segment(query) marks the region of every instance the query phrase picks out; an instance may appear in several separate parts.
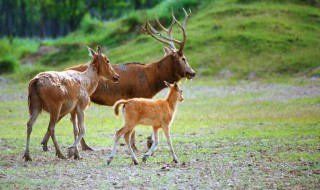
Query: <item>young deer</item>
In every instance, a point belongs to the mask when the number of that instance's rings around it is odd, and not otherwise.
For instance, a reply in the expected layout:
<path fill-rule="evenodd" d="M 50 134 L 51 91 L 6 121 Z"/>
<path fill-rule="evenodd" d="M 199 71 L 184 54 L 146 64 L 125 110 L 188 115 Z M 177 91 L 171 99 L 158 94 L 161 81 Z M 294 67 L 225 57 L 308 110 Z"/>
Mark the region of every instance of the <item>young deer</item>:
<path fill-rule="evenodd" d="M 119 77 L 112 68 L 107 57 L 101 53 L 101 49 L 98 45 L 97 53 L 88 47 L 89 55 L 93 58 L 84 72 L 72 71 L 73 70 L 59 72 L 51 71 L 39 73 L 29 82 L 28 93 L 29 120 L 27 124 L 27 140 L 25 153 L 23 157 L 26 161 L 32 161 L 29 152 L 29 145 L 32 128 L 39 114 L 43 110 L 49 112 L 50 116 L 50 120 L 48 128 L 48 132 L 53 140 L 56 151 L 56 155 L 60 158 L 64 159 L 66 158 L 62 153 L 58 145 L 55 135 L 55 126 L 57 122 L 67 114 L 70 113 L 77 116 L 79 124 L 79 134 L 74 143 L 69 149 L 69 157 L 74 156 L 75 160 L 80 158 L 78 147 L 79 143 L 85 134 L 84 112 L 90 102 L 90 97 L 97 87 L 99 81 L 99 77 L 105 77 L 113 80 L 114 81 L 118 81 Z"/>
<path fill-rule="evenodd" d="M 182 94 L 181 88 L 176 82 L 172 85 L 166 82 L 165 83 L 170 89 L 169 93 L 165 99 L 157 100 L 148 99 L 142 98 L 137 98 L 126 100 L 120 100 L 115 103 L 114 107 L 115 115 L 119 115 L 119 108 L 123 103 L 123 112 L 125 123 L 123 127 L 116 132 L 114 143 L 113 147 L 112 152 L 107 163 L 109 165 L 115 156 L 117 143 L 120 137 L 124 134 L 124 137 L 135 165 L 139 164 L 135 156 L 130 144 L 131 140 L 131 135 L 137 125 L 149 125 L 153 127 L 153 133 L 155 140 L 148 152 L 143 156 L 143 162 L 146 162 L 147 158 L 151 155 L 153 151 L 159 143 L 158 132 L 158 128 L 163 130 L 172 155 L 174 162 L 178 163 L 178 160 L 173 149 L 170 134 L 170 126 L 173 120 L 176 108 L 177 102 L 181 102 L 184 100 Z"/>

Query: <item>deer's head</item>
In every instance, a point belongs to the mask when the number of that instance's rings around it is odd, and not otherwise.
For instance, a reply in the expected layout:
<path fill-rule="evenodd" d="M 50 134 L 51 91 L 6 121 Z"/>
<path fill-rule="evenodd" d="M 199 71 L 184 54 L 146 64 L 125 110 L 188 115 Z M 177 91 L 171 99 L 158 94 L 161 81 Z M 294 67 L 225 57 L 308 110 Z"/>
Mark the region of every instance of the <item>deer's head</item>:
<path fill-rule="evenodd" d="M 183 53 L 183 49 L 186 42 L 187 35 L 186 32 L 186 25 L 190 16 L 191 16 L 191 10 L 189 10 L 189 15 L 183 8 L 183 10 L 185 14 L 185 19 L 183 23 L 184 24 L 180 24 L 174 15 L 173 8 L 171 12 L 173 20 L 171 25 L 170 25 L 168 29 L 167 29 L 160 23 L 158 19 L 156 20 L 161 29 L 163 29 L 168 35 L 169 36 L 165 36 L 161 33 L 152 27 L 148 21 L 144 27 L 142 27 L 142 32 L 148 35 L 150 35 L 157 40 L 165 44 L 169 45 L 169 47 L 164 47 L 165 56 L 172 56 L 171 63 L 172 65 L 173 63 L 173 68 L 177 75 L 182 78 L 183 77 L 187 77 L 185 78 L 191 79 L 195 77 L 196 73 L 189 65 L 187 61 L 187 59 Z M 172 29 L 175 24 L 176 22 L 181 29 L 183 33 L 183 40 L 181 41 L 172 38 L 172 34 L 171 33 Z M 175 43 L 179 45 L 179 49 L 175 48 Z"/>
<path fill-rule="evenodd" d="M 107 56 L 102 53 L 101 51 L 101 47 L 99 45 L 97 48 L 97 52 L 93 51 L 92 49 L 88 47 L 89 54 L 92 58 L 91 64 L 92 64 L 98 75 L 104 77 L 113 81 L 116 82 L 119 80 L 119 76 L 113 69 Z"/>

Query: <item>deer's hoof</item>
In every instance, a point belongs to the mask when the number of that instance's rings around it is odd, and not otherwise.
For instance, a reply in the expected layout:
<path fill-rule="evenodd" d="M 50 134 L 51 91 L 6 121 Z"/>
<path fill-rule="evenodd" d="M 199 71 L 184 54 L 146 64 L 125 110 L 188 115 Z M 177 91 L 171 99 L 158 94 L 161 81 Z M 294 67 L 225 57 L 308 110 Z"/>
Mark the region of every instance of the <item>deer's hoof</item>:
<path fill-rule="evenodd" d="M 70 146 L 68 149 L 68 157 L 70 158 L 75 155 L 75 147 L 74 146 Z"/>
<path fill-rule="evenodd" d="M 46 151 L 50 151 L 49 150 L 47 146 L 47 144 L 43 144 L 42 142 L 42 147 L 43 151 L 48 152 Z"/>
<path fill-rule="evenodd" d="M 94 151 L 94 149 L 86 145 L 84 146 L 82 146 L 82 150 L 87 151 L 87 150 L 90 151 Z"/>
<path fill-rule="evenodd" d="M 30 153 L 25 153 L 23 157 L 25 160 L 25 162 L 30 161 L 32 161 L 32 159 L 29 154 Z"/>

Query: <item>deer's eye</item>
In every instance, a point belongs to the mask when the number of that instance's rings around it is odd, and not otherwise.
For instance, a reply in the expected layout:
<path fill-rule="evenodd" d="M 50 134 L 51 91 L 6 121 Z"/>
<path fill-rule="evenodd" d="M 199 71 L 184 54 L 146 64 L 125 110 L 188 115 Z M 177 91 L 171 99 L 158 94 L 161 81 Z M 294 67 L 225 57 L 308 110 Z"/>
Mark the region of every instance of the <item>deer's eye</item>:
<path fill-rule="evenodd" d="M 185 62 L 187 60 L 184 58 L 181 59 Z"/>

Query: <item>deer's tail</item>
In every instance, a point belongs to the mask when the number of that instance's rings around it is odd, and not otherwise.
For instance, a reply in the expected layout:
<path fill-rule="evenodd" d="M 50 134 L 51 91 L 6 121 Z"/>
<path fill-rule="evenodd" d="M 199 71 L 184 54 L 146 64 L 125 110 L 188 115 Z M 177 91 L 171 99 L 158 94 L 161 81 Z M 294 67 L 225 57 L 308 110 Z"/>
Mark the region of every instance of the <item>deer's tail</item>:
<path fill-rule="evenodd" d="M 125 104 L 129 101 L 127 100 L 120 100 L 116 102 L 113 107 L 114 108 L 114 112 L 117 117 L 119 114 L 119 107 L 123 104 Z"/>

